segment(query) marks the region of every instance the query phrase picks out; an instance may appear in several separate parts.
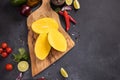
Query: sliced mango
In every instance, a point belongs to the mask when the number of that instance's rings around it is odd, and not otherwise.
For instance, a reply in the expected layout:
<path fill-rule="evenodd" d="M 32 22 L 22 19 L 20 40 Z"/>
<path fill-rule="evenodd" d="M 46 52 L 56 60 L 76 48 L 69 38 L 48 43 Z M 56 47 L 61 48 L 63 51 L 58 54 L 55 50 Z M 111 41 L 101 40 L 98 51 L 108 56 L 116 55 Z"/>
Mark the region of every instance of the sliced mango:
<path fill-rule="evenodd" d="M 59 26 L 58 25 L 57 21 L 56 21 L 52 18 L 43 18 L 38 20 L 34 22 L 33 22 L 31 27 L 34 32 L 39 34 L 42 33 L 47 33 L 51 30 L 54 29 L 58 29 Z"/>
<path fill-rule="evenodd" d="M 65 37 L 57 30 L 53 30 L 49 32 L 48 35 L 48 40 L 51 46 L 55 49 L 62 52 L 66 51 L 67 47 L 67 43 Z"/>
<path fill-rule="evenodd" d="M 35 49 L 34 47 L 35 51 L 36 57 L 41 60 L 44 60 L 48 55 L 50 51 L 51 47 L 48 41 L 48 37 L 47 33 L 43 33 L 39 35 L 37 39 L 35 45 Z"/>

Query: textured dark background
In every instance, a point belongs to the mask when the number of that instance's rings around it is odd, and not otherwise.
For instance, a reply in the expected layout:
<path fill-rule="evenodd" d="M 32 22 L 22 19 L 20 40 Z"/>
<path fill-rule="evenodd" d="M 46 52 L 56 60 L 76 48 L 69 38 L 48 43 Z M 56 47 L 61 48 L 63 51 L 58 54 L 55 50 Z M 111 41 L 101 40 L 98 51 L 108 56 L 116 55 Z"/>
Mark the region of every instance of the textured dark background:
<path fill-rule="evenodd" d="M 35 80 L 40 77 L 44 76 L 49 80 L 120 80 L 120 0 L 78 0 L 81 4 L 81 9 L 77 11 L 73 10 L 69 14 L 74 17 L 77 21 L 78 23 L 75 25 L 71 24 L 71 28 L 69 32 L 70 36 L 72 37 L 76 44 L 76 46 L 63 57 L 44 71 L 33 78 L 31 76 L 31 72 L 30 68 L 27 72 L 25 72 L 22 80 Z M 24 47 L 28 52 L 27 41 L 27 32 L 26 21 L 26 17 L 24 17 L 19 14 L 19 10 L 17 8 L 13 7 L 9 4 L 9 0 L 2 0 L 0 3 L 0 42 L 7 41 L 13 49 L 13 53 L 17 53 L 17 49 L 21 47 Z M 15 80 L 15 79 L 19 73 L 19 72 L 16 67 L 17 63 L 13 62 L 11 54 L 8 58 L 4 59 L 0 58 L 0 79 L 3 80 Z M 61 78 L 63 77 L 59 74 L 59 70 L 62 66 L 63 67 L 67 70 L 69 74 L 69 78 L 67 79 Z M 13 71 L 7 72 L 4 68 L 4 67 L 6 63 L 13 63 L 14 67 Z M 60 17 L 63 26 L 65 26 L 63 17 Z"/>

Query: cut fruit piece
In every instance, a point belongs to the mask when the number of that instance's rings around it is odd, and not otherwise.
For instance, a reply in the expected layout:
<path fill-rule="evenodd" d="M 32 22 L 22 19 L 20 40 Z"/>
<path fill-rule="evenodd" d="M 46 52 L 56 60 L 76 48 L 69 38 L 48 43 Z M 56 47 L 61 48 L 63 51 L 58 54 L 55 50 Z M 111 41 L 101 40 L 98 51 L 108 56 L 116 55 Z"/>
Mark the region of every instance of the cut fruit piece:
<path fill-rule="evenodd" d="M 67 71 L 63 68 L 61 68 L 60 71 L 61 75 L 66 78 L 68 77 L 68 75 Z"/>
<path fill-rule="evenodd" d="M 20 61 L 17 66 L 19 71 L 22 72 L 24 72 L 28 70 L 29 66 L 29 65 L 27 61 Z"/>
<path fill-rule="evenodd" d="M 61 33 L 57 30 L 53 30 L 49 32 L 48 35 L 48 40 L 51 46 L 55 49 L 62 52 L 66 51 L 67 47 L 67 42 L 65 38 L 62 34 L 63 33 Z"/>
<path fill-rule="evenodd" d="M 73 4 L 75 9 L 80 9 L 80 2 L 79 4 L 78 0 L 74 0 Z"/>
<path fill-rule="evenodd" d="M 36 33 L 40 34 L 41 33 L 47 33 L 51 30 L 54 29 L 58 29 L 58 27 L 59 27 L 57 22 L 52 18 L 43 18 L 41 19 L 40 19 L 32 23 L 32 30 Z"/>
<path fill-rule="evenodd" d="M 41 33 L 38 37 L 35 44 L 35 53 L 37 58 L 41 60 L 44 60 L 48 55 L 50 51 L 51 47 L 48 41 L 48 37 L 47 33 Z"/>
<path fill-rule="evenodd" d="M 73 1 L 74 0 L 65 0 L 65 1 L 67 5 L 71 5 Z"/>

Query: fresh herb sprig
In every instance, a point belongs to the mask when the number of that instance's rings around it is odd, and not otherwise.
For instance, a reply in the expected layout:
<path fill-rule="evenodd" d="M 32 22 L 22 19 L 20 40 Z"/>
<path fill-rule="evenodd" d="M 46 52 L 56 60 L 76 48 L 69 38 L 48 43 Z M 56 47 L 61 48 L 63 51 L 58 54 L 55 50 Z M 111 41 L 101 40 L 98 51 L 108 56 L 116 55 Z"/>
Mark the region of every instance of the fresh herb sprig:
<path fill-rule="evenodd" d="M 14 61 L 17 62 L 18 62 L 22 60 L 27 60 L 25 61 L 29 60 L 29 56 L 27 52 L 26 52 L 24 48 L 19 48 L 18 51 L 20 53 L 14 54 L 13 53 Z"/>

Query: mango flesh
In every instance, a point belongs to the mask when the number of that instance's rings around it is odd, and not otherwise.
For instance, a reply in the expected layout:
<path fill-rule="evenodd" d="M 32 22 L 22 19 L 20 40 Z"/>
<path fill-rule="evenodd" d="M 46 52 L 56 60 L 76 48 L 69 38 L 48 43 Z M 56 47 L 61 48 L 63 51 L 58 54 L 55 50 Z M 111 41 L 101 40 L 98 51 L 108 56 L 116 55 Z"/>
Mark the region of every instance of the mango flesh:
<path fill-rule="evenodd" d="M 59 27 L 57 22 L 52 18 L 43 18 L 38 20 L 34 22 L 33 22 L 31 27 L 34 32 L 39 34 L 42 33 L 47 33 L 53 29 L 58 29 L 58 27 Z"/>
<path fill-rule="evenodd" d="M 35 51 L 35 54 L 38 59 L 43 60 L 47 57 L 50 51 L 51 47 L 48 41 L 48 37 L 47 33 L 43 33 L 39 35 L 37 39 L 35 45 L 35 49 L 34 47 Z"/>
<path fill-rule="evenodd" d="M 62 52 L 66 51 L 67 47 L 67 42 L 65 38 L 62 34 L 62 32 L 61 34 L 58 30 L 59 27 L 58 24 L 54 19 L 50 18 L 43 18 L 38 20 L 34 22 L 33 22 L 31 27 L 34 32 L 39 34 L 39 35 L 35 43 L 35 47 L 34 48 L 35 54 L 38 59 L 43 60 L 48 56 L 51 49 L 51 47 L 52 47 L 57 50 Z"/>
<path fill-rule="evenodd" d="M 66 51 L 67 47 L 67 43 L 65 37 L 57 30 L 53 30 L 49 32 L 48 35 L 48 40 L 50 45 L 55 49 L 62 52 Z"/>

